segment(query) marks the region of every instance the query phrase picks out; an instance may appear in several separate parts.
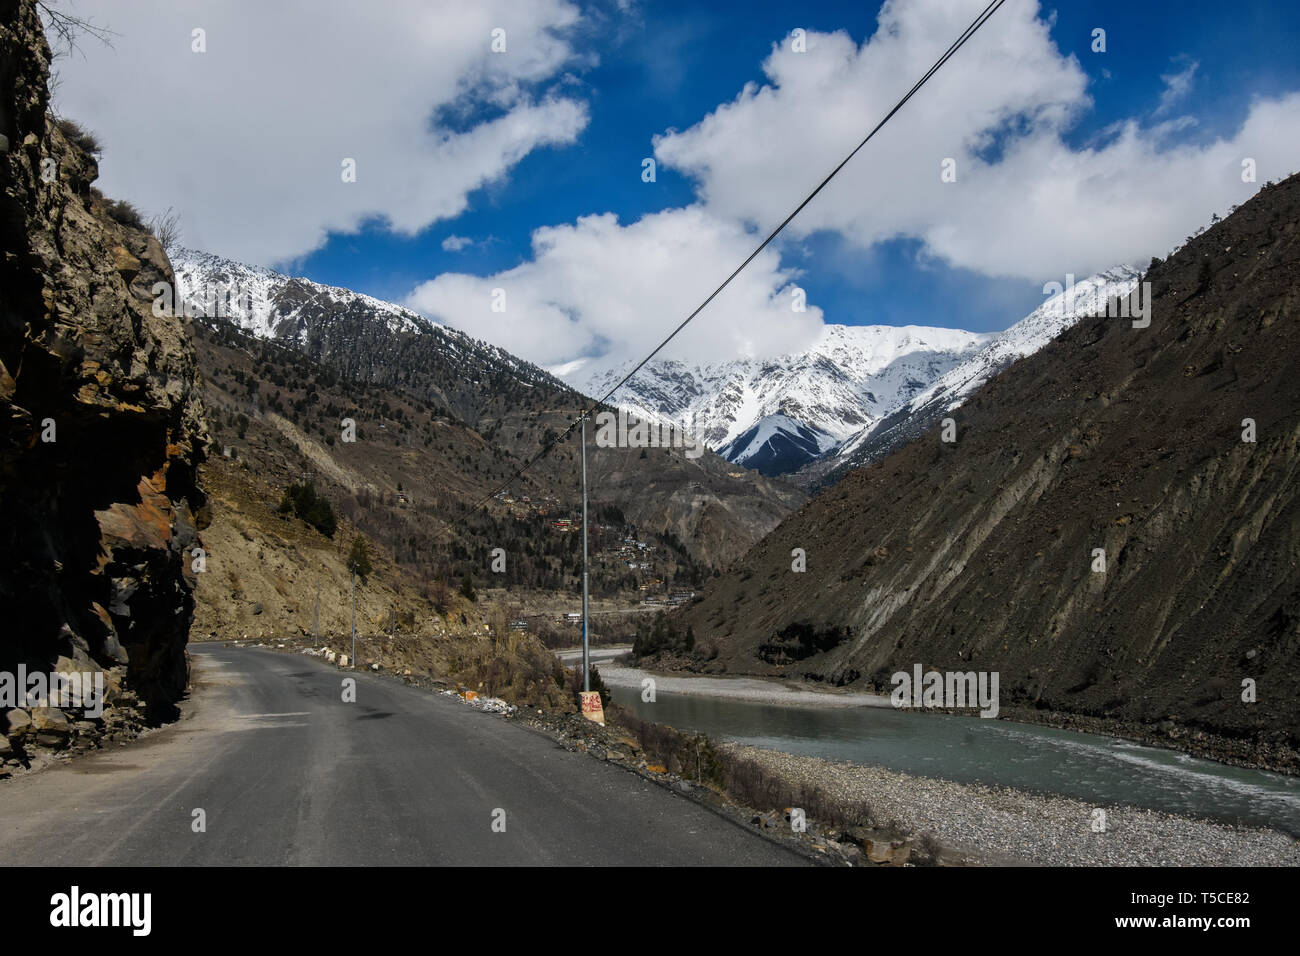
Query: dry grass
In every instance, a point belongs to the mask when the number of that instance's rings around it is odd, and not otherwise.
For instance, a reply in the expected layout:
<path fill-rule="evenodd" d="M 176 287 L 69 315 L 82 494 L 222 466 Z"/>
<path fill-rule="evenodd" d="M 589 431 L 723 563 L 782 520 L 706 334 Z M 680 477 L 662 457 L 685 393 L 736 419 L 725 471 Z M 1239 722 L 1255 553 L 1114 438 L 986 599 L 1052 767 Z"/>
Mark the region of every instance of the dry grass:
<path fill-rule="evenodd" d="M 874 829 L 890 836 L 903 836 L 903 830 L 896 822 L 879 819 L 867 801 L 843 800 L 829 794 L 820 787 L 792 783 L 768 771 L 756 762 L 721 749 L 706 735 L 684 733 L 666 725 L 644 720 L 615 705 L 610 710 L 611 720 L 632 732 L 650 761 L 660 763 L 670 772 L 714 788 L 739 805 L 762 810 L 800 807 L 810 819 L 829 827 L 864 827 Z"/>
<path fill-rule="evenodd" d="M 71 144 L 89 155 L 97 157 L 103 150 L 95 135 L 71 119 L 62 118 L 56 121 L 57 127 Z"/>

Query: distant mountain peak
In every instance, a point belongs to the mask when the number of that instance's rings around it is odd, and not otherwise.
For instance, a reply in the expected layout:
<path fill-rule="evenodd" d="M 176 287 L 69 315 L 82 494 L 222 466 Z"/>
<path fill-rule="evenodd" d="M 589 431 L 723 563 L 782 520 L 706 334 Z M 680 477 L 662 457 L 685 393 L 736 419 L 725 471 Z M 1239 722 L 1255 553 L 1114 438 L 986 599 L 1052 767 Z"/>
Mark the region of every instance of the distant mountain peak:
<path fill-rule="evenodd" d="M 198 302 L 201 314 L 229 319 L 242 328 L 262 338 L 285 338 L 302 331 L 295 323 L 307 307 L 316 302 L 336 307 L 361 306 L 386 322 L 392 330 L 426 331 L 440 324 L 399 305 L 344 288 L 330 286 L 302 277 L 289 276 L 264 267 L 249 265 L 206 252 L 183 248 L 170 257 L 176 277 L 178 297 Z M 214 303 L 226 313 L 218 316 L 212 314 Z"/>
<path fill-rule="evenodd" d="M 879 417 L 890 407 L 902 402 L 983 345 L 991 336 L 966 331 L 916 326 L 826 326 L 807 350 L 778 357 L 692 364 L 674 359 L 652 361 L 614 395 L 612 402 L 644 417 L 685 425 L 728 459 L 774 476 L 792 471 L 829 450 Z M 590 373 L 580 386 L 590 394 L 602 396 L 632 368 L 631 363 Z"/>
<path fill-rule="evenodd" d="M 1137 285 L 1141 274 L 1131 267 L 1119 265 L 1090 277 L 1069 283 L 1027 316 L 1004 331 L 989 337 L 988 341 L 963 362 L 930 383 L 906 402 L 845 440 L 834 452 L 832 466 L 839 472 L 861 465 L 906 441 L 933 423 L 944 413 L 960 405 L 984 383 L 1013 362 L 1036 352 L 1082 318 L 1104 310 L 1107 300 L 1128 295 Z"/>
<path fill-rule="evenodd" d="M 1083 315 L 1093 313 L 1108 297 L 1128 292 L 1137 280 L 1137 272 L 1122 265 L 1071 284 L 1003 333 L 983 333 L 926 326 L 826 325 L 806 350 L 778 357 L 692 364 L 675 359 L 651 360 L 611 400 L 636 415 L 689 427 L 722 456 L 773 477 L 826 461 L 823 472 L 857 452 L 882 425 L 941 400 L 955 406 L 992 374 L 1015 359 L 1036 351 Z M 587 393 L 602 397 L 631 369 L 631 362 L 619 367 L 576 371 L 572 376 Z"/>

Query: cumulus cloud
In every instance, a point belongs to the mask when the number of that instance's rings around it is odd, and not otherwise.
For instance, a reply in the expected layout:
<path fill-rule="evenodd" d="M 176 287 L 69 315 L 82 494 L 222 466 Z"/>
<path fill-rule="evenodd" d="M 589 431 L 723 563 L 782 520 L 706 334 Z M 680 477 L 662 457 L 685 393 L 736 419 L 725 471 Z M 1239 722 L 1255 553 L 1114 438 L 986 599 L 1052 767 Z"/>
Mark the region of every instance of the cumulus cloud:
<path fill-rule="evenodd" d="M 1243 159 L 1256 161 L 1259 182 L 1284 175 L 1300 150 L 1300 94 L 1255 102 L 1235 135 L 1206 144 L 1176 144 L 1174 134 L 1196 124 L 1192 117 L 1161 118 L 1191 89 L 1196 63 L 1165 77 L 1165 95 L 1152 116 L 1121 119 L 1084 148 L 1070 146 L 1067 135 L 1092 106 L 1088 79 L 1076 57 L 1059 52 L 1035 3 L 1007 4 L 796 219 L 786 234 L 795 240 L 826 229 L 863 248 L 894 238 L 920 239 L 925 257 L 989 276 L 1042 282 L 1162 255 L 1216 212 L 1247 199 L 1259 186 L 1241 181 Z M 790 37 L 778 40 L 763 65 L 766 83 L 750 83 L 690 128 L 655 137 L 658 162 L 687 174 L 696 183 L 697 203 L 623 225 L 612 216 L 592 216 L 534 233 L 533 261 L 487 279 L 446 273 L 413 291 L 409 304 L 581 380 L 596 355 L 604 366 L 644 354 L 694 306 L 874 125 L 982 7 L 982 0 L 885 3 L 874 34 L 860 45 L 844 32 L 806 34 L 806 52 L 797 52 Z M 713 305 L 695 326 L 682 357 L 703 359 L 777 355 L 808 343 L 822 318 L 819 309 L 793 316 L 783 298 L 794 278 L 771 249 L 743 275 L 736 296 Z M 493 288 L 507 290 L 508 313 L 488 312 Z M 943 183 L 940 173 L 950 159 L 957 181 Z"/>
<path fill-rule="evenodd" d="M 441 243 L 441 247 L 444 251 L 457 252 L 473 245 L 474 241 L 470 238 L 452 234 L 446 237 Z"/>
<path fill-rule="evenodd" d="M 719 219 L 695 205 L 648 215 L 624 227 L 613 214 L 585 216 L 573 224 L 541 228 L 532 233 L 532 260 L 487 278 L 447 272 L 416 287 L 405 304 L 543 365 L 563 365 L 566 375 L 578 371 L 582 358 L 599 358 L 601 366 L 650 351 L 751 252 L 758 239 L 733 221 Z M 798 350 L 810 344 L 822 327 L 822 311 L 812 303 L 796 312 L 797 273 L 781 267 L 778 254 L 769 247 L 710 305 L 707 318 L 694 323 L 661 355 L 689 361 L 711 361 L 719 355 L 756 357 Z"/>
<path fill-rule="evenodd" d="M 572 143 L 588 121 L 586 104 L 546 88 L 576 57 L 567 39 L 580 14 L 569 0 L 475 0 L 412 0 L 351 4 L 328 13 L 312 0 L 204 2 L 197 0 L 120 0 L 90 14 L 116 33 L 111 48 L 87 41 L 80 53 L 60 60 L 56 108 L 95 130 L 105 147 L 100 188 L 154 211 L 175 207 L 182 215 L 187 243 L 264 265 L 302 255 L 321 245 L 329 231 L 351 232 L 373 217 L 408 235 L 466 209 L 468 193 L 502 176 L 527 153 L 545 145 Z M 491 52 L 492 30 L 505 30 L 505 53 Z M 356 182 L 343 182 L 342 165 L 349 158 L 356 163 Z M 192 52 L 195 29 L 203 29 L 206 53 Z M 466 115 L 482 118 L 473 124 L 439 120 Z"/>
<path fill-rule="evenodd" d="M 1060 54 L 1034 4 L 1008 4 L 965 46 L 790 226 L 795 237 L 829 229 L 864 247 L 893 238 L 921 239 L 929 256 L 987 275 L 1043 281 L 1068 271 L 1082 274 L 1168 252 L 1173 242 L 1259 187 L 1241 180 L 1243 158 L 1256 159 L 1260 181 L 1285 175 L 1300 152 L 1300 94 L 1254 102 L 1237 135 L 1202 145 L 1164 146 L 1175 125 L 1145 126 L 1136 118 L 1117 124 L 1103 141 L 1075 150 L 1065 136 L 1091 104 L 1085 75 L 1075 57 Z M 693 127 L 656 138 L 656 158 L 696 179 L 699 196 L 711 214 L 770 228 L 853 147 L 983 5 L 976 1 L 884 4 L 875 34 L 860 46 L 844 33 L 809 34 L 806 53 L 795 52 L 789 40 L 777 44 L 763 65 L 768 83 L 751 84 Z M 1191 86 L 1195 65 L 1166 78 L 1170 105 Z M 957 181 L 941 182 L 942 163 L 952 159 Z"/>

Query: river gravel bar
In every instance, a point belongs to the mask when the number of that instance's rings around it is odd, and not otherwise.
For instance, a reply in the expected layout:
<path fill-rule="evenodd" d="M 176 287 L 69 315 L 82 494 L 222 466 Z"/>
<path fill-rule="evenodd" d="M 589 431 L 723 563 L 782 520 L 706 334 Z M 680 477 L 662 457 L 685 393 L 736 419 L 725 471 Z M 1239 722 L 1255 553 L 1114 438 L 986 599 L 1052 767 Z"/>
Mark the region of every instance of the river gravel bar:
<path fill-rule="evenodd" d="M 881 768 L 827 760 L 727 742 L 722 747 L 753 760 L 790 783 L 817 785 L 833 797 L 866 801 L 881 820 L 893 820 L 919 835 L 931 832 L 940 843 L 976 864 L 1074 866 L 1300 866 L 1300 842 L 1277 830 L 1246 828 L 1126 806 L 1092 806 L 1071 798 L 915 776 Z M 1093 832 L 1094 810 L 1105 810 L 1105 832 Z"/>

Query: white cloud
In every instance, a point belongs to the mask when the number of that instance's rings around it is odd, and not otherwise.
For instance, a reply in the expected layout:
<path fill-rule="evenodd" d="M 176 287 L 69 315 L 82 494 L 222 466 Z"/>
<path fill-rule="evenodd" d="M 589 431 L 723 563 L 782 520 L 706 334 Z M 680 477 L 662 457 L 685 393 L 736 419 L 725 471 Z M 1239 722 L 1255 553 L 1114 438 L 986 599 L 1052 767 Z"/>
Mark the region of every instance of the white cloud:
<path fill-rule="evenodd" d="M 116 31 L 111 49 L 87 40 L 82 52 L 59 61 L 58 109 L 96 131 L 105 147 L 100 188 L 155 212 L 173 206 L 182 214 L 186 243 L 258 264 L 297 257 L 322 244 L 329 230 L 350 231 L 370 217 L 383 217 L 399 232 L 411 233 L 465 210 L 469 192 L 504 175 L 527 153 L 542 146 L 572 142 L 588 122 L 585 103 L 535 89 L 560 75 L 575 56 L 566 38 L 579 13 L 568 0 L 475 0 L 413 0 L 325 5 L 307 0 L 214 3 L 195 0 L 121 0 L 84 14 Z M 466 103 L 490 105 L 493 117 L 470 126 L 438 127 L 433 121 L 440 109 L 464 116 Z M 191 35 L 196 27 L 206 31 L 207 53 L 191 52 Z M 491 30 L 506 30 L 506 53 L 491 53 Z M 356 183 L 342 183 L 341 162 L 356 159 Z"/>
<path fill-rule="evenodd" d="M 470 192 L 503 176 L 532 149 L 574 141 L 589 120 L 586 105 L 566 94 L 569 68 L 591 61 L 569 44 L 579 13 L 570 1 L 396 0 L 386 4 L 352 4 L 322 16 L 320 4 L 297 0 L 276 3 L 122 0 L 95 13 L 118 33 L 112 50 L 87 42 L 84 55 L 61 60 L 60 110 L 94 128 L 106 146 L 101 187 L 155 212 L 173 205 L 183 214 L 186 243 L 261 264 L 297 257 L 320 245 L 329 230 L 348 231 L 374 215 L 408 235 L 464 211 Z M 1149 118 L 1123 119 L 1085 148 L 1072 148 L 1066 137 L 1092 105 L 1081 64 L 1058 51 L 1034 3 L 1007 4 L 791 225 L 790 239 L 829 229 L 863 248 L 897 237 L 921 239 L 926 256 L 984 274 L 1044 281 L 1166 253 L 1171 244 L 1259 187 L 1240 180 L 1242 158 L 1257 161 L 1260 182 L 1286 174 L 1300 151 L 1300 94 L 1255 102 L 1235 135 L 1211 143 L 1170 145 L 1195 119 L 1168 114 L 1193 87 L 1196 63 L 1166 76 L 1161 105 Z M 876 33 L 860 45 L 844 33 L 808 33 L 806 54 L 781 40 L 763 64 L 767 82 L 749 85 L 690 128 L 656 137 L 656 158 L 697 182 L 696 203 L 624 224 L 608 213 L 534 231 L 533 260 L 493 277 L 443 274 L 412 291 L 409 304 L 546 365 L 606 364 L 639 355 L 656 345 L 859 140 L 973 17 L 983 0 L 890 0 L 881 10 Z M 804 346 L 816 334 L 821 310 L 792 313 L 788 293 L 796 277 L 770 248 L 685 334 L 673 354 L 689 359 L 775 354 Z M 508 53 L 490 53 L 490 32 L 507 29 Z M 357 183 L 340 182 L 340 161 L 357 159 Z M 191 53 L 191 30 L 206 29 L 208 53 Z M 489 311 L 493 288 L 507 290 L 507 313 Z M 955 159 L 957 182 L 940 182 L 940 162 Z M 456 252 L 472 241 L 452 234 L 442 248 Z"/>
<path fill-rule="evenodd" d="M 963 48 L 790 226 L 794 237 L 831 229 L 863 247 L 897 237 L 921 239 L 929 256 L 985 274 L 1043 281 L 1069 271 L 1082 275 L 1121 262 L 1143 262 L 1259 187 L 1241 182 L 1241 159 L 1256 158 L 1260 181 L 1285 175 L 1300 152 L 1300 94 L 1254 104 L 1236 136 L 1205 145 L 1164 147 L 1174 123 L 1145 128 L 1134 120 L 1118 123 L 1110 140 L 1075 150 L 1063 138 L 1083 111 L 1091 108 L 1086 78 L 1074 56 L 1061 56 L 1033 4 L 1008 4 Z M 844 34 L 809 34 L 806 54 L 779 43 L 764 64 L 767 84 L 751 84 L 689 130 L 666 133 L 655 141 L 658 160 L 695 178 L 705 208 L 713 215 L 772 228 L 853 147 L 983 5 L 977 0 L 885 4 L 876 34 L 860 47 Z M 1187 91 L 1194 67 L 1166 79 L 1169 90 Z M 957 182 L 942 183 L 939 170 L 945 157 L 956 160 Z"/>
<path fill-rule="evenodd" d="M 487 278 L 447 273 L 418 286 L 405 304 L 544 365 L 568 364 L 572 373 L 576 357 L 605 355 L 600 365 L 649 352 L 750 253 L 759 240 L 735 223 L 709 216 L 699 205 L 650 215 L 623 227 L 612 213 L 582 217 L 575 224 L 541 228 L 532 233 L 532 260 Z M 805 348 L 821 330 L 822 311 L 811 303 L 803 313 L 793 311 L 796 274 L 780 267 L 778 254 L 769 247 L 662 355 L 705 362 L 720 354 L 760 356 Z M 505 311 L 492 312 L 494 291 L 503 290 Z"/>
<path fill-rule="evenodd" d="M 1235 137 L 1205 145 L 1167 145 L 1195 120 L 1182 116 L 1149 125 L 1123 118 L 1086 148 L 1071 148 L 1065 136 L 1092 105 L 1087 77 L 1074 57 L 1060 54 L 1035 4 L 1007 4 L 792 223 L 786 235 L 795 240 L 826 229 L 863 248 L 894 238 L 920 238 L 925 256 L 986 275 L 1044 282 L 1165 254 L 1181 238 L 1259 187 L 1241 182 L 1241 159 L 1256 158 L 1260 182 L 1282 175 L 1300 152 L 1300 95 L 1255 103 Z M 763 63 L 767 84 L 750 84 L 689 129 L 655 138 L 658 161 L 695 178 L 698 202 L 623 226 L 608 214 L 535 232 L 533 261 L 493 277 L 445 274 L 415 289 L 408 303 L 568 375 L 643 355 L 706 295 L 876 123 L 982 7 L 982 0 L 885 3 L 874 35 L 860 45 L 843 32 L 807 34 L 807 53 L 795 52 L 787 36 Z M 771 249 L 738 280 L 743 292 L 714 305 L 691 327 L 680 355 L 705 361 L 742 355 L 773 356 L 807 343 L 821 318 L 818 310 L 793 319 L 783 298 L 792 279 Z M 1195 64 L 1165 79 L 1170 94 L 1187 92 Z M 506 289 L 509 312 L 489 313 L 491 289 Z M 941 162 L 956 160 L 957 182 L 941 182 Z"/>
<path fill-rule="evenodd" d="M 1161 79 L 1165 86 L 1155 113 L 1160 115 L 1168 112 L 1191 91 L 1196 73 L 1199 67 L 1199 61 L 1190 61 L 1186 67 L 1176 73 L 1163 75 Z"/>
<path fill-rule="evenodd" d="M 457 252 L 473 245 L 474 241 L 470 238 L 452 234 L 446 237 L 441 243 L 441 247 L 444 251 Z"/>

